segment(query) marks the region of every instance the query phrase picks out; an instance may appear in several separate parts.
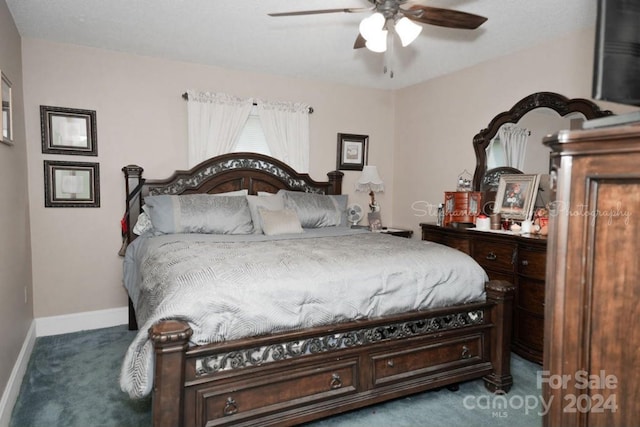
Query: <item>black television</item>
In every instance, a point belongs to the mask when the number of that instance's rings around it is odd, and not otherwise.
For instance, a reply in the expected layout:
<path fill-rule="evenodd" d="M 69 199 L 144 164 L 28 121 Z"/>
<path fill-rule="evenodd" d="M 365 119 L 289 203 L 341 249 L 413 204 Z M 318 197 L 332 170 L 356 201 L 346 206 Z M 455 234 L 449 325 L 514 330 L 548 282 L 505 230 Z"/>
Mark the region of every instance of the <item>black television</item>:
<path fill-rule="evenodd" d="M 629 105 L 640 106 L 640 0 L 598 0 L 594 65 L 594 74 L 592 95 L 594 99 Z"/>

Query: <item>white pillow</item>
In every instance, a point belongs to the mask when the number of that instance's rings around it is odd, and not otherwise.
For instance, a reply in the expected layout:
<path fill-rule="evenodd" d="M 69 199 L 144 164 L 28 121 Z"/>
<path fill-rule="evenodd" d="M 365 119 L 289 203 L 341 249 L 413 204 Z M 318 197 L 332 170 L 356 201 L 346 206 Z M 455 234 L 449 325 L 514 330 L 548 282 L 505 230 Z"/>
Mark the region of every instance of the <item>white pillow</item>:
<path fill-rule="evenodd" d="M 262 221 L 259 209 L 262 209 L 272 211 L 280 211 L 284 209 L 284 201 L 281 195 L 277 195 L 269 197 L 262 197 L 260 196 L 246 195 L 249 206 L 254 228 L 254 233 L 262 234 Z"/>
<path fill-rule="evenodd" d="M 299 219 L 295 211 L 290 209 L 285 209 L 278 211 L 274 211 L 263 209 L 259 209 L 262 222 L 262 228 L 265 235 L 294 234 L 304 233 Z"/>

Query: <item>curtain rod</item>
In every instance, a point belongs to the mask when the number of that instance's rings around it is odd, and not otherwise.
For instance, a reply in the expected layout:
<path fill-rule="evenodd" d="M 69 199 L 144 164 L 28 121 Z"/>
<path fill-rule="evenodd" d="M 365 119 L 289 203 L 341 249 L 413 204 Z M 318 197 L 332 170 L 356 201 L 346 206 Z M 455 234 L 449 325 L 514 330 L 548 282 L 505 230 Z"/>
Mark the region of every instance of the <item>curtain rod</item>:
<path fill-rule="evenodd" d="M 185 100 L 188 100 L 188 92 L 187 94 L 186 92 L 182 94 L 182 98 Z M 312 114 L 314 111 L 313 107 L 309 107 L 308 110 L 309 114 Z M 254 106 L 257 105 L 255 102 L 253 104 Z"/>

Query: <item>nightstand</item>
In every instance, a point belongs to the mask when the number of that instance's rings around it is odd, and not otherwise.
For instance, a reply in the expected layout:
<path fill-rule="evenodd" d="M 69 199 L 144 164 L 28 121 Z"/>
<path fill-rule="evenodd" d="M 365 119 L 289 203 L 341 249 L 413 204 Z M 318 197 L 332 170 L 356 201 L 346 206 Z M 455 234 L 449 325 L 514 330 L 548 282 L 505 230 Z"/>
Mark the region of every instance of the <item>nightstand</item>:
<path fill-rule="evenodd" d="M 390 228 L 384 227 L 380 232 L 385 234 L 389 234 L 395 236 L 407 238 L 411 238 L 413 231 L 411 230 L 400 229 L 394 228 Z"/>

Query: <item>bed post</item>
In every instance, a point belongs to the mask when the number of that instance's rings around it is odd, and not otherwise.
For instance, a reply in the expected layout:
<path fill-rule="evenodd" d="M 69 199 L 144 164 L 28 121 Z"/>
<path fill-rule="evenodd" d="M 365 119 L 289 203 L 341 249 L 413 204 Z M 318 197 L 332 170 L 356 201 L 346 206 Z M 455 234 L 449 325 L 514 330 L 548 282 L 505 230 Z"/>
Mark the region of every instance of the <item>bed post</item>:
<path fill-rule="evenodd" d="M 193 332 L 185 321 L 168 320 L 154 324 L 149 330 L 149 336 L 153 343 L 155 352 L 154 383 L 152 398 L 152 426 L 157 427 L 181 427 L 183 422 L 183 411 L 185 359 L 185 351 L 188 347 L 189 339 Z"/>
<path fill-rule="evenodd" d="M 494 280 L 486 283 L 485 287 L 487 300 L 495 304 L 490 311 L 490 321 L 493 325 L 491 336 L 491 361 L 494 369 L 492 373 L 484 377 L 485 385 L 487 389 L 493 392 L 508 392 L 513 384 L 513 380 L 510 370 L 512 322 L 513 314 L 513 304 L 515 289 L 514 285 L 506 281 L 498 280 Z"/>
<path fill-rule="evenodd" d="M 336 170 L 328 173 L 327 175 L 329 179 L 331 186 L 331 194 L 338 195 L 342 194 L 342 181 L 344 173 Z"/>
<path fill-rule="evenodd" d="M 142 167 L 135 165 L 128 165 L 122 168 L 125 177 L 126 195 L 126 206 L 124 219 L 126 223 L 127 243 L 131 243 L 136 236 L 133 234 L 132 227 L 136 224 L 130 219 L 135 218 L 139 215 L 141 208 L 140 198 L 137 198 L 139 203 L 135 203 L 139 190 L 143 169 Z"/>

